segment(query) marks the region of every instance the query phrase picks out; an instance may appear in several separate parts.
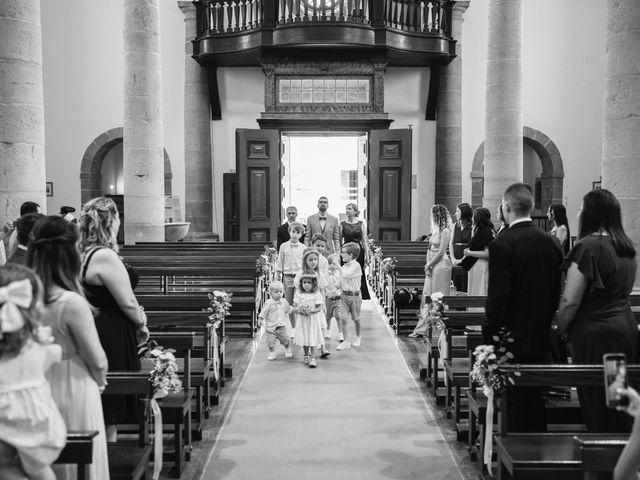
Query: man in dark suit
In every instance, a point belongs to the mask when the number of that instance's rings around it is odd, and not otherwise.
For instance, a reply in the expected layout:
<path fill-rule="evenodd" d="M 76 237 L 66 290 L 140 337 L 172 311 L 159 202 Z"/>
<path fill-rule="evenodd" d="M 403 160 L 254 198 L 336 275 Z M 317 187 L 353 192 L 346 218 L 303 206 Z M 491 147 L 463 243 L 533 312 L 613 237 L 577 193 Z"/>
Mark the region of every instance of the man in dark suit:
<path fill-rule="evenodd" d="M 489 244 L 489 279 L 485 322 L 482 330 L 485 343 L 496 343 L 494 338 L 499 332 L 501 327 L 505 327 L 514 341 L 505 345 L 514 356 L 513 363 L 543 363 L 545 355 L 550 350 L 551 322 L 559 304 L 560 288 L 560 268 L 563 256 L 556 241 L 533 223 L 530 217 L 534 204 L 534 198 L 530 186 L 517 182 L 506 189 L 502 204 L 504 217 L 509 227 L 505 232 Z M 515 389 L 508 406 L 508 427 L 510 431 L 547 431 L 541 389 L 521 387 Z"/>
<path fill-rule="evenodd" d="M 289 226 L 295 222 L 298 214 L 296 206 L 288 206 L 285 213 L 287 218 L 287 221 L 277 228 L 277 250 L 280 250 L 280 245 L 290 239 L 289 230 Z M 300 243 L 304 243 L 305 234 L 303 234 L 299 241 Z"/>

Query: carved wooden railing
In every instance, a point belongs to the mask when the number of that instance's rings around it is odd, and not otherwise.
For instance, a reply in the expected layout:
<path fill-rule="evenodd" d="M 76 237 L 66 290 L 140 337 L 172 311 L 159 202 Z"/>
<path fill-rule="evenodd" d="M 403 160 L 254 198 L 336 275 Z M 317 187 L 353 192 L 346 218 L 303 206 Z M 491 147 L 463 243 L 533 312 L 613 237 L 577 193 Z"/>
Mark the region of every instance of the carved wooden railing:
<path fill-rule="evenodd" d="M 198 38 L 223 34 L 257 30 L 266 27 L 278 28 L 277 26 L 298 23 L 316 24 L 320 22 L 366 24 L 391 28 L 403 31 L 423 33 L 428 35 L 451 36 L 450 26 L 451 2 L 447 0 L 201 0 L 198 4 Z"/>

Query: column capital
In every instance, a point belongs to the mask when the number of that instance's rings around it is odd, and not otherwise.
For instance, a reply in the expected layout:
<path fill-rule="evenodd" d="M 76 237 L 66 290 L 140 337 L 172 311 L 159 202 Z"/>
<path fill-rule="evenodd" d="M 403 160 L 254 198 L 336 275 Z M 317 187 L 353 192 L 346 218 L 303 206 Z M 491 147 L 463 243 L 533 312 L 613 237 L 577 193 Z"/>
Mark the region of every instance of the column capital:
<path fill-rule="evenodd" d="M 454 18 L 459 17 L 461 18 L 464 13 L 468 9 L 470 2 L 469 0 L 459 0 L 461 1 L 456 1 L 453 5 L 452 10 L 453 16 Z"/>
<path fill-rule="evenodd" d="M 195 13 L 196 9 L 195 4 L 191 1 L 186 1 L 180 0 L 176 2 L 178 6 L 185 16 L 190 13 Z"/>

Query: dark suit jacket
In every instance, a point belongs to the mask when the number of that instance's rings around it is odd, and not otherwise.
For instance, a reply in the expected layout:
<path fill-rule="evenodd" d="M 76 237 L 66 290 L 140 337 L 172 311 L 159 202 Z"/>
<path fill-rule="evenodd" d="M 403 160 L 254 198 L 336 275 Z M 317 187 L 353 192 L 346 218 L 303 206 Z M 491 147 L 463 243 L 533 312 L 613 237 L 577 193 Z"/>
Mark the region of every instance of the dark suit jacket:
<path fill-rule="evenodd" d="M 501 326 L 506 327 L 514 341 L 507 349 L 517 357 L 541 356 L 550 349 L 551 322 L 559 303 L 560 289 L 560 268 L 563 258 L 560 248 L 554 239 L 536 226 L 530 221 L 515 224 L 489 244 L 489 277 L 485 324 L 483 326 L 483 338 L 486 343 L 493 343 L 492 336 L 498 333 Z"/>
<path fill-rule="evenodd" d="M 289 229 L 289 224 L 290 223 L 286 222 L 278 227 L 277 232 L 277 250 L 279 250 L 281 244 L 287 241 L 289 241 L 290 237 L 288 229 Z M 305 235 L 304 232 L 299 241 L 304 244 Z"/>

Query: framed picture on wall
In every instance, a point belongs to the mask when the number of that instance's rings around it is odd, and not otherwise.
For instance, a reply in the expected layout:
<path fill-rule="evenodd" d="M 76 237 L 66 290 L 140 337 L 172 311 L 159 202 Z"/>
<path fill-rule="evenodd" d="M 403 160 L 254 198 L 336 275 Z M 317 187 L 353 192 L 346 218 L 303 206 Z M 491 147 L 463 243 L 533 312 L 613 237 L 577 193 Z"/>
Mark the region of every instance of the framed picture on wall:
<path fill-rule="evenodd" d="M 48 197 L 52 197 L 53 195 L 53 182 L 46 182 L 46 196 Z"/>
<path fill-rule="evenodd" d="M 601 188 L 601 176 L 600 179 L 597 181 L 592 182 L 592 190 L 602 189 Z"/>

